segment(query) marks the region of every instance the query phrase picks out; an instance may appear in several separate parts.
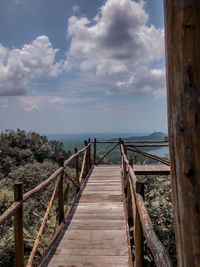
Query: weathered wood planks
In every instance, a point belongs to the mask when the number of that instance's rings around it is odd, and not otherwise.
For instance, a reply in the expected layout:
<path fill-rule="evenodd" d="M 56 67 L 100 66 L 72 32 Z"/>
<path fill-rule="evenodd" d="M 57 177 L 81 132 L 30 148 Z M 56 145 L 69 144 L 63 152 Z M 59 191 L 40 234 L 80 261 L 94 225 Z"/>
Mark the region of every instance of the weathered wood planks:
<path fill-rule="evenodd" d="M 47 257 L 44 261 L 41 266 L 47 266 L 51 267 L 58 266 L 66 267 L 71 266 L 75 267 L 84 266 L 105 267 L 109 266 L 122 267 L 126 267 L 131 266 L 130 251 L 129 243 L 127 233 L 127 224 L 125 214 L 123 199 L 121 177 L 121 171 L 120 166 L 100 166 L 95 167 L 84 189 L 80 198 L 72 209 L 67 222 L 54 244 Z"/>
<path fill-rule="evenodd" d="M 133 169 L 135 173 L 135 174 L 140 175 L 169 175 L 170 173 L 170 167 L 166 165 L 162 164 L 155 164 L 157 165 L 149 164 L 145 164 L 141 165 L 137 164 L 138 165 L 133 165 Z"/>

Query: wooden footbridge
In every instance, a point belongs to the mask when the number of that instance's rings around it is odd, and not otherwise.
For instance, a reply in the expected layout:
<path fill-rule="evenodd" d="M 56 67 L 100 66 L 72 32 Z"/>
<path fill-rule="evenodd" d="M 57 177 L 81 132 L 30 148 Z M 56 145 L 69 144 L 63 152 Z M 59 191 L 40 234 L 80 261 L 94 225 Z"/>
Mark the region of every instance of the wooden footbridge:
<path fill-rule="evenodd" d="M 33 266 L 36 254 L 41 243 L 42 237 L 54 199 L 58 200 L 58 219 L 59 225 L 53 236 L 49 245 L 40 262 L 39 266 L 103 266 L 128 266 L 143 267 L 143 237 L 154 257 L 155 266 L 172 266 L 168 253 L 159 240 L 155 233 L 147 210 L 145 206 L 143 194 L 143 184 L 138 182 L 137 174 L 169 174 L 169 162 L 141 150 L 142 146 L 150 146 L 167 145 L 162 142 L 125 143 L 121 140 L 115 144 L 113 148 L 120 148 L 121 165 L 98 166 L 103 161 L 96 156 L 96 149 L 97 141 L 88 141 L 83 149 L 77 152 L 65 161 L 60 160 L 60 168 L 46 180 L 32 190 L 23 194 L 22 189 L 22 184 L 18 183 L 14 185 L 15 199 L 11 207 L 0 216 L 0 225 L 10 218 L 14 217 L 15 254 L 17 267 Z M 200 146 L 200 55 L 199 51 L 200 43 L 200 0 L 164 0 L 166 64 L 168 111 L 168 124 L 171 162 L 170 167 L 172 177 L 172 193 L 178 267 L 200 267 Z M 54 188 L 28 260 L 25 262 L 24 251 L 23 226 L 23 204 L 54 182 Z M 77 194 L 65 215 L 64 209 L 64 198 L 63 194 L 66 177 L 70 185 L 77 188 Z M 161 165 L 149 165 L 135 166 L 130 160 L 128 150 L 161 162 Z M 76 171 L 76 179 L 72 180 L 66 173 L 66 167 L 75 161 Z M 134 251 L 130 244 L 128 219 L 133 221 L 133 227 Z M 80 157 L 83 161 L 80 169 Z M 94 156 L 92 161 L 92 151 Z"/>
<path fill-rule="evenodd" d="M 124 142 L 120 139 L 117 141 L 98 141 L 95 139 L 92 141 L 85 141 L 85 147 L 79 151 L 75 148 L 75 154 L 65 160 L 61 157 L 59 160 L 60 167 L 48 178 L 29 192 L 22 194 L 22 184 L 18 183 L 14 185 L 15 195 L 15 201 L 11 207 L 1 215 L 0 222 L 1 224 L 14 215 L 14 229 L 15 241 L 16 267 L 22 267 L 26 265 L 28 267 L 35 266 L 34 261 L 37 251 L 40 246 L 43 234 L 54 200 L 57 195 L 58 207 L 58 216 L 59 225 L 54 234 L 47 249 L 42 257 L 38 266 L 64 267 L 87 266 L 100 266 L 104 267 L 111 266 L 121 267 L 130 266 L 143 267 L 143 239 L 145 238 L 154 258 L 156 266 L 173 266 L 167 251 L 159 240 L 155 233 L 144 202 L 144 185 L 137 180 L 137 175 L 150 175 L 163 174 L 167 175 L 170 173 L 169 162 L 165 159 L 150 154 L 141 150 L 142 147 L 163 146 L 168 146 L 167 141 L 158 141 Z M 25 263 L 24 256 L 23 225 L 23 203 L 43 190 L 53 182 L 55 185 L 40 227 L 28 260 Z M 160 164 L 142 165 L 135 165 L 128 159 L 131 152 L 139 153 L 144 156 L 160 162 Z M 64 190 L 66 182 L 75 188 L 77 193 L 68 208 L 66 214 L 64 214 Z M 101 164 L 107 155 L 115 149 L 118 150 L 120 161 L 117 165 L 110 164 L 110 165 Z M 108 146 L 113 145 L 103 157 L 98 157 L 97 149 L 102 143 Z M 66 169 L 73 161 L 76 172 L 76 179 L 72 180 L 67 174 Z M 130 239 L 130 234 L 128 221 L 132 220 L 134 228 L 134 254 Z"/>

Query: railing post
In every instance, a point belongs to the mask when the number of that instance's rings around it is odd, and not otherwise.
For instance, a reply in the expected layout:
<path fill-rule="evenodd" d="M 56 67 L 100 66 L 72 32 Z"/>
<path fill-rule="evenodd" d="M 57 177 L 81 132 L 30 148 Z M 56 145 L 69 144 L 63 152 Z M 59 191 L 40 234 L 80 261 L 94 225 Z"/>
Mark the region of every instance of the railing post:
<path fill-rule="evenodd" d="M 94 165 L 96 165 L 96 138 L 94 138 Z"/>
<path fill-rule="evenodd" d="M 134 267 L 143 267 L 143 234 L 142 225 L 140 220 L 139 211 L 138 213 L 137 203 L 136 205 L 134 221 L 134 234 L 135 252 L 135 258 Z M 144 184 L 140 182 L 136 181 L 136 194 L 141 194 L 144 198 Z"/>
<path fill-rule="evenodd" d="M 91 140 L 89 137 L 88 142 L 89 143 L 90 143 L 88 150 L 89 166 L 89 170 L 90 169 L 92 165 L 91 160 L 91 142 L 90 144 Z"/>
<path fill-rule="evenodd" d="M 86 173 L 88 173 L 89 169 L 89 157 L 88 159 L 89 153 L 88 149 L 87 147 L 86 158 L 86 166 L 85 164 Z M 88 145 L 87 140 L 84 141 L 84 142 L 85 147 L 86 146 Z"/>
<path fill-rule="evenodd" d="M 127 208 L 128 218 L 130 221 L 131 219 L 133 223 L 134 221 L 133 207 L 134 208 L 132 205 L 132 200 L 131 189 L 131 185 L 129 181 L 131 180 L 127 179 L 127 182 L 125 186 L 125 190 L 127 199 Z"/>
<path fill-rule="evenodd" d="M 126 182 L 127 178 L 126 175 L 126 171 L 127 167 L 126 169 L 126 164 L 122 154 L 121 152 L 122 161 L 123 173 L 125 186 L 126 186 Z M 122 145 L 124 149 L 124 153 L 125 152 L 124 141 L 119 140 L 119 141 Z"/>
<path fill-rule="evenodd" d="M 22 206 L 16 210 L 14 217 L 14 229 L 15 247 L 15 251 L 16 267 L 24 267 L 24 251 L 23 232 L 23 203 Z M 23 199 L 23 184 L 20 182 L 14 184 L 14 200 L 15 202 L 22 201 Z"/>
<path fill-rule="evenodd" d="M 123 165 L 124 159 L 123 158 L 121 146 L 122 142 L 121 138 L 120 137 L 118 143 L 120 150 L 121 162 L 121 166 L 123 173 L 123 179 L 124 177 L 124 170 Z"/>
<path fill-rule="evenodd" d="M 121 146 L 120 146 L 122 143 L 122 139 L 120 137 L 118 143 L 119 141 L 120 151 L 121 153 Z"/>
<path fill-rule="evenodd" d="M 80 186 L 79 181 L 79 156 L 76 156 L 75 162 L 76 174 L 76 180 L 78 185 Z M 76 154 L 78 151 L 78 149 L 76 148 L 74 150 Z M 78 188 L 77 191 L 78 193 Z"/>
<path fill-rule="evenodd" d="M 59 178 L 57 179 L 59 179 L 58 188 L 58 207 L 59 219 L 59 223 L 60 225 L 64 218 L 64 201 L 63 188 L 63 184 L 64 168 L 64 159 L 65 158 L 61 157 L 58 159 L 59 167 L 62 167 L 63 169 L 61 173 Z"/>

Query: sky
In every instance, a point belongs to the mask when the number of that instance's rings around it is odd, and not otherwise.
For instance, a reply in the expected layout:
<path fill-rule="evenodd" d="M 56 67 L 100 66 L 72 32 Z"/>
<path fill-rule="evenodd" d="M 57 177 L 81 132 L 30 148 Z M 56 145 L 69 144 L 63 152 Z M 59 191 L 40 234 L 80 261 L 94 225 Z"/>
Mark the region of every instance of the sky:
<path fill-rule="evenodd" d="M 156 131 L 167 132 L 167 117 L 165 75 L 163 8 L 161 0 L 110 0 L 104 1 L 98 0 L 0 0 L 0 131 L 7 129 L 21 129 L 43 133 L 148 133 Z"/>

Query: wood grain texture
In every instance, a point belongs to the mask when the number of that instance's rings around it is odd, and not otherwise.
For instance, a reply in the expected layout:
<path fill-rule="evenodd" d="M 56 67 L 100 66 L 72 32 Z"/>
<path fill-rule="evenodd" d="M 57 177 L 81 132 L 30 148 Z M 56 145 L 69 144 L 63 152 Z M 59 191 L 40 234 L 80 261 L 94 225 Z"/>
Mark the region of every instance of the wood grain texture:
<path fill-rule="evenodd" d="M 168 121 L 172 175 L 173 202 L 174 210 L 176 238 L 178 265 L 182 267 L 187 267 L 191 266 L 196 267 L 200 267 L 200 51 L 200 0 L 165 0 L 165 13 L 167 74 L 168 115 Z"/>
<path fill-rule="evenodd" d="M 157 165 L 149 164 L 145 164 L 141 165 L 137 164 L 138 165 L 133 165 L 133 169 L 135 173 L 135 174 L 140 175 L 169 175 L 170 173 L 170 167 L 164 164 L 155 164 Z"/>
<path fill-rule="evenodd" d="M 65 267 L 72 266 L 100 266 L 104 267 L 111 266 L 127 267 L 132 265 L 129 252 L 129 242 L 127 238 L 127 224 L 126 220 L 122 193 L 121 174 L 120 166 L 96 166 L 89 179 L 84 189 L 80 198 L 72 210 L 69 216 L 65 226 L 58 237 L 50 251 L 48 256 L 41 266 L 47 266 L 51 267 L 56 266 L 61 266 Z"/>

